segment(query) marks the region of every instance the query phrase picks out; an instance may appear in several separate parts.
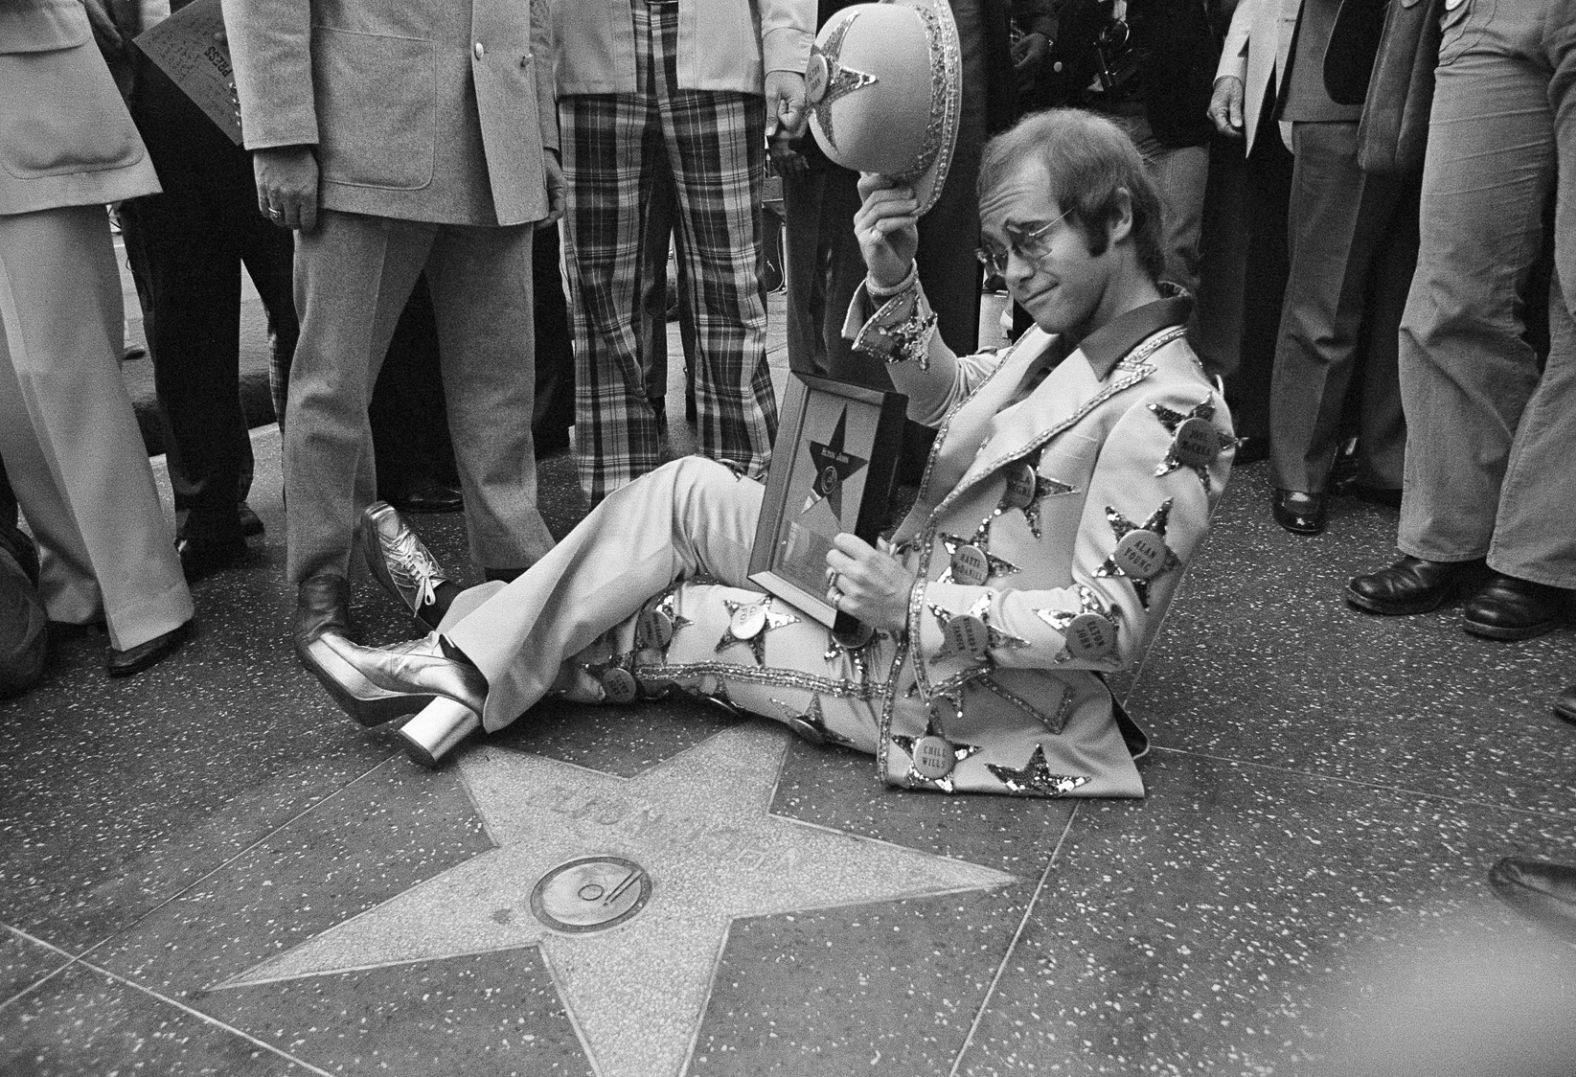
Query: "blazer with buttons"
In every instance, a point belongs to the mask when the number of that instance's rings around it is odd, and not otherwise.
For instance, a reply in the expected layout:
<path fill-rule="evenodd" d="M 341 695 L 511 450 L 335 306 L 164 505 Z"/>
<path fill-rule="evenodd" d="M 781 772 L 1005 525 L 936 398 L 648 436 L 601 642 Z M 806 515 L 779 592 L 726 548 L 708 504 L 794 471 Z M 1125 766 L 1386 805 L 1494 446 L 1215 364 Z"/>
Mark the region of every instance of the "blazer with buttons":
<path fill-rule="evenodd" d="M 81 0 L 0 0 L 0 121 L 0 216 L 61 207 L 101 204 L 159 191 L 152 163 L 94 41 Z"/>
<path fill-rule="evenodd" d="M 447 224 L 512 225 L 543 219 L 548 211 L 543 152 L 558 145 L 548 0 L 384 0 L 223 0 L 247 149 L 315 145 L 321 172 L 320 201 L 329 210 Z"/>
<path fill-rule="evenodd" d="M 1132 758 L 1143 750 L 1143 734 L 1114 703 L 1103 676 L 1138 664 L 1191 559 L 1207 535 L 1211 515 L 1228 478 L 1234 441 L 1229 416 L 1182 335 L 1190 304 L 1179 297 L 1152 303 L 1114 319 L 1045 373 L 1046 362 L 1064 348 L 1037 327 L 1002 352 L 956 357 L 934 332 L 923 293 L 916 287 L 878 306 L 860 286 L 847 325 L 856 345 L 886 356 L 895 386 L 909 396 L 909 417 L 939 429 L 917 501 L 893 539 L 918 576 L 907 617 L 908 659 L 894 674 L 879 749 L 884 779 L 916 788 L 932 784 L 914 753 L 929 733 L 952 745 L 956 764 L 942 780 L 949 789 L 1075 796 L 1141 796 L 1144 790 Z"/>

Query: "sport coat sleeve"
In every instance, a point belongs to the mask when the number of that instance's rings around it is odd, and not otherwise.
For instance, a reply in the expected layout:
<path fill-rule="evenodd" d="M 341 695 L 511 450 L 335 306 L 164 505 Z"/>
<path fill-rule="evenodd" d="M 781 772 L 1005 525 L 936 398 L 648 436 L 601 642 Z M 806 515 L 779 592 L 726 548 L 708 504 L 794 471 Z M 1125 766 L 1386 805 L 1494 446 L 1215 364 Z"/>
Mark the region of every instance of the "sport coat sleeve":
<path fill-rule="evenodd" d="M 559 131 L 555 101 L 556 44 L 553 33 L 553 23 L 549 0 L 531 0 L 531 46 L 534 68 L 538 118 L 543 148 L 559 150 Z"/>
<path fill-rule="evenodd" d="M 319 143 L 311 53 L 311 0 L 221 0 L 235 74 L 245 146 L 253 150 L 280 146 Z"/>
<path fill-rule="evenodd" d="M 1240 0 L 1234 12 L 1226 34 L 1215 78 L 1230 76 L 1246 82 L 1247 54 L 1253 21 L 1265 0 Z"/>
<path fill-rule="evenodd" d="M 760 0 L 759 7 L 763 71 L 788 71 L 802 74 L 806 71 L 815 33 L 817 10 L 816 0 Z"/>

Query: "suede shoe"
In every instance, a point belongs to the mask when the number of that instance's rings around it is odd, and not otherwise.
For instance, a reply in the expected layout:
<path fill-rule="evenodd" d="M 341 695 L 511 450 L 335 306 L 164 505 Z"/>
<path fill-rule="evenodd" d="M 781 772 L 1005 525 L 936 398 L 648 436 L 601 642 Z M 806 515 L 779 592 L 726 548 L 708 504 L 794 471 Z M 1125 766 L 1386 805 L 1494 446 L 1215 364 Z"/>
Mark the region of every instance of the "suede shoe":
<path fill-rule="evenodd" d="M 1556 715 L 1568 721 L 1576 723 L 1576 683 L 1565 689 L 1553 702 L 1552 709 Z"/>
<path fill-rule="evenodd" d="M 1346 598 L 1354 607 L 1381 615 L 1408 615 L 1432 611 L 1459 592 L 1477 581 L 1483 571 L 1484 561 L 1436 562 L 1406 555 L 1388 568 L 1353 578 L 1346 588 Z"/>
<path fill-rule="evenodd" d="M 311 668 L 306 655 L 306 645 L 326 633 L 344 634 L 349 631 L 349 583 L 347 577 L 331 574 L 320 574 L 307 579 L 298 586 L 298 598 L 292 626 L 292 636 L 298 655 Z"/>
<path fill-rule="evenodd" d="M 1564 623 L 1569 609 L 1570 591 L 1498 573 L 1494 573 L 1464 607 L 1463 628 L 1470 634 L 1498 640 L 1521 640 L 1548 633 Z"/>
<path fill-rule="evenodd" d="M 1301 535 L 1317 535 L 1323 532 L 1326 524 L 1327 500 L 1325 494 L 1286 490 L 1277 488 L 1272 496 L 1272 515 L 1276 522 L 1288 532 Z"/>
<path fill-rule="evenodd" d="M 358 536 L 368 568 L 375 579 L 429 630 L 437 628 L 456 590 L 448 576 L 427 548 L 391 505 L 382 501 L 372 503 L 362 512 Z"/>
<path fill-rule="evenodd" d="M 106 672 L 109 677 L 116 678 L 128 677 L 144 671 L 179 650 L 194 634 L 194 620 L 189 619 L 172 630 L 132 647 L 121 650 L 112 648 L 108 650 L 106 661 Z"/>
<path fill-rule="evenodd" d="M 1569 939 L 1576 940 L 1576 866 L 1518 857 L 1505 857 L 1498 861 L 1490 871 L 1489 880 L 1496 894 L 1518 912 Z"/>

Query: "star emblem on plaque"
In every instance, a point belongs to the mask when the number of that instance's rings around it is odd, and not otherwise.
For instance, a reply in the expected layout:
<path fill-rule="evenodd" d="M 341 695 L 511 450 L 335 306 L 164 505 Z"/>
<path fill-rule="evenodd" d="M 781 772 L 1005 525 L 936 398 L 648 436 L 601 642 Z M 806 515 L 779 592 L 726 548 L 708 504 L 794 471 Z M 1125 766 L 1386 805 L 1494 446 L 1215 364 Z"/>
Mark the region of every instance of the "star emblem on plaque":
<path fill-rule="evenodd" d="M 909 786 L 930 787 L 948 793 L 956 791 L 951 775 L 958 764 L 981 751 L 982 746 L 953 742 L 943 736 L 932 716 L 922 737 L 894 735 L 891 740 L 911 758 L 905 780 Z"/>
<path fill-rule="evenodd" d="M 1153 473 L 1157 478 L 1186 467 L 1199 477 L 1207 494 L 1212 489 L 1207 467 L 1224 451 L 1234 449 L 1238 443 L 1236 438 L 1214 426 L 1211 421 L 1217 408 L 1211 394 L 1187 413 L 1180 413 L 1159 404 L 1148 404 L 1149 408 L 1173 439 L 1164 457 Z"/>
<path fill-rule="evenodd" d="M 787 726 L 802 739 L 817 745 L 833 744 L 838 745 L 850 745 L 852 741 L 826 726 L 820 695 L 812 692 L 809 706 L 803 710 L 775 698 L 770 701 L 782 712 Z"/>
<path fill-rule="evenodd" d="M 842 518 L 842 488 L 848 478 L 867 464 L 867 460 L 849 454 L 844 448 L 846 435 L 847 407 L 842 410 L 830 439 L 826 442 L 808 441 L 808 447 L 815 474 L 811 489 L 801 510 L 801 515 L 808 512 L 824 499 L 838 519 Z"/>
<path fill-rule="evenodd" d="M 1042 745 L 1036 745 L 1025 767 L 1018 769 L 987 763 L 987 769 L 1011 792 L 1016 794 L 1055 797 L 1065 796 L 1088 782 L 1090 778 L 1080 775 L 1060 775 L 1051 772 Z"/>
<path fill-rule="evenodd" d="M 966 537 L 943 533 L 941 538 L 949 556 L 949 565 L 938 578 L 937 582 L 970 585 L 983 585 L 990 579 L 1014 574 L 1020 571 L 1018 566 L 990 553 L 990 525 L 995 517 L 995 513 L 983 521 L 972 537 Z"/>
<path fill-rule="evenodd" d="M 758 665 L 764 666 L 765 636 L 769 631 L 799 622 L 800 618 L 791 614 L 772 612 L 770 596 L 757 602 L 745 603 L 723 600 L 730 614 L 729 626 L 714 650 L 718 654 L 732 646 L 745 643 L 750 647 Z"/>
<path fill-rule="evenodd" d="M 1100 578 L 1125 578 L 1129 580 L 1144 608 L 1149 609 L 1149 589 L 1154 578 L 1180 564 L 1179 560 L 1165 543 L 1167 524 L 1173 501 L 1168 498 L 1140 525 L 1135 525 L 1112 506 L 1106 506 L 1106 517 L 1118 542 L 1112 553 L 1094 572 Z"/>
<path fill-rule="evenodd" d="M 839 99 L 877 82 L 876 76 L 842 65 L 841 59 L 842 46 L 848 30 L 858 14 L 847 18 L 833 30 L 824 43 L 813 50 L 806 73 L 806 97 L 813 105 L 821 131 L 832 146 L 836 148 L 831 106 Z"/>
<path fill-rule="evenodd" d="M 1015 649 L 1029 646 L 1028 640 L 1003 631 L 990 623 L 989 608 L 995 596 L 995 591 L 986 590 L 964 614 L 954 614 L 936 603 L 928 603 L 928 609 L 936 619 L 943 635 L 942 657 L 955 655 L 988 660 L 989 650 L 1002 648 Z"/>
<path fill-rule="evenodd" d="M 1080 584 L 1076 588 L 1079 599 L 1079 609 L 1072 610 L 1034 609 L 1034 614 L 1065 638 L 1064 648 L 1054 657 L 1059 664 L 1075 659 L 1098 661 L 1113 658 L 1117 651 L 1118 621 L 1114 612 L 1108 609 L 1092 589 Z"/>
<path fill-rule="evenodd" d="M 1041 537 L 1040 517 L 1041 503 L 1045 497 L 1076 492 L 1074 485 L 1040 475 L 1038 471 L 1039 453 L 1033 459 L 1025 458 L 1007 464 L 1003 470 L 1005 488 L 995 515 L 1021 510 L 1033 537 L 1037 539 Z"/>

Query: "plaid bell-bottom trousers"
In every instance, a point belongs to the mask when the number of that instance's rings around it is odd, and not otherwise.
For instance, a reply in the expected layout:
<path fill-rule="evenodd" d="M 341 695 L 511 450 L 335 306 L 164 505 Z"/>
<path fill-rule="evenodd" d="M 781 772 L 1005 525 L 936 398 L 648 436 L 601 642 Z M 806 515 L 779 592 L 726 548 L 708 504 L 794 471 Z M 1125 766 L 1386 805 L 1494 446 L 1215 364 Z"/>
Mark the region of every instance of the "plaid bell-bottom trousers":
<path fill-rule="evenodd" d="M 662 463 L 661 428 L 647 396 L 638 334 L 642 239 L 652 191 L 662 170 L 672 176 L 685 270 L 681 298 L 698 333 L 694 375 L 701 452 L 756 477 L 765 471 L 776 429 L 776 405 L 766 360 L 766 298 L 756 274 L 759 199 L 764 170 L 764 108 L 761 96 L 743 92 L 678 89 L 676 8 L 632 7 L 636 30 L 637 92 L 565 96 L 559 103 L 567 187 L 566 248 L 576 359 L 576 455 L 580 483 L 593 503 Z"/>

